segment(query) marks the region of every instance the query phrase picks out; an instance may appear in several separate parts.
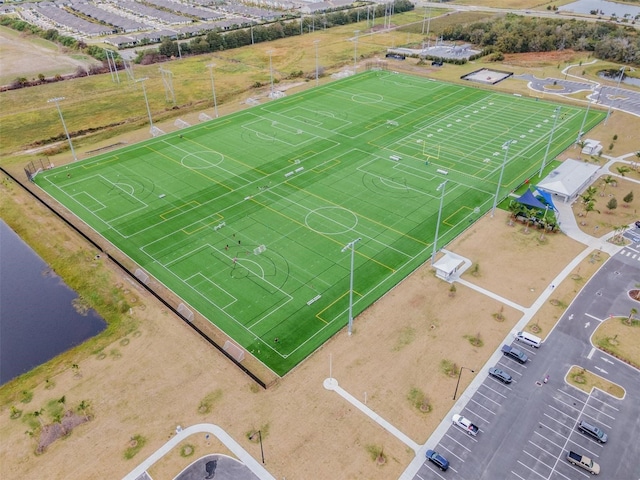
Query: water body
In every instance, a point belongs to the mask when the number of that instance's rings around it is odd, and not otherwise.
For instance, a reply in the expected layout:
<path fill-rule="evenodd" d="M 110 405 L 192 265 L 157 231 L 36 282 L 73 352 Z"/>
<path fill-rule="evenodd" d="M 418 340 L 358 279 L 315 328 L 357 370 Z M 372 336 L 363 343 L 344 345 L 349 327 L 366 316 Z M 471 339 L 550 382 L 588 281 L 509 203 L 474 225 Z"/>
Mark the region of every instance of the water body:
<path fill-rule="evenodd" d="M 29 246 L 2 221 L 0 221 L 0 385 L 26 372 L 103 331 L 106 327 L 106 322 L 92 309 L 85 316 L 77 312 L 72 303 L 79 295 L 67 286 Z"/>
<path fill-rule="evenodd" d="M 603 0 L 581 0 L 559 7 L 558 10 L 584 14 L 590 14 L 591 11 L 596 10 L 603 16 L 608 17 L 614 14 L 619 18 L 621 18 L 628 14 L 633 19 L 636 15 L 640 15 L 640 7 Z"/>

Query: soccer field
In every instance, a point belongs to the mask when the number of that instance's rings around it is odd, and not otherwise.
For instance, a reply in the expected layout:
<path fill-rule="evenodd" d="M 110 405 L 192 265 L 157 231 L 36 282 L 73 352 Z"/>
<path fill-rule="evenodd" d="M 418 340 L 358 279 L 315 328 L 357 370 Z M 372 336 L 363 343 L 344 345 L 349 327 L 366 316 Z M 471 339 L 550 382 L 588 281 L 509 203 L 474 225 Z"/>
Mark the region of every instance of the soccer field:
<path fill-rule="evenodd" d="M 442 213 L 438 234 L 438 250 L 492 207 L 504 163 L 499 200 L 526 180 L 537 176 L 547 149 L 549 161 L 575 141 L 583 121 L 587 132 L 605 117 L 603 112 L 562 105 L 555 119 L 557 104 L 388 72 L 370 71 L 74 164 L 39 173 L 35 182 L 128 256 L 132 260 L 280 376 L 286 373 L 348 323 L 351 250 L 342 249 L 355 238 L 353 305 L 354 317 L 431 257 L 441 199 Z M 438 186 L 447 180 L 443 198 Z M 508 151 L 501 147 L 513 139 Z"/>

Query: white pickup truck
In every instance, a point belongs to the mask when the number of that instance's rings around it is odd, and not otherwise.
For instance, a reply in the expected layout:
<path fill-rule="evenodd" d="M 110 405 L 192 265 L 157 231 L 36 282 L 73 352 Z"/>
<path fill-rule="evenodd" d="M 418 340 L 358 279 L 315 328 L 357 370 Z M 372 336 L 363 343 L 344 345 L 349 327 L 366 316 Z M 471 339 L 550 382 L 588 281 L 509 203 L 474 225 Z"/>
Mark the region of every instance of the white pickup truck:
<path fill-rule="evenodd" d="M 458 414 L 454 414 L 452 418 L 453 425 L 454 424 L 466 431 L 467 435 L 476 436 L 479 430 L 480 429 L 469 420 L 463 416 Z"/>
<path fill-rule="evenodd" d="M 578 454 L 570 450 L 567 456 L 567 460 L 571 463 L 580 467 L 586 470 L 592 474 L 600 474 L 600 466 L 588 457 Z"/>

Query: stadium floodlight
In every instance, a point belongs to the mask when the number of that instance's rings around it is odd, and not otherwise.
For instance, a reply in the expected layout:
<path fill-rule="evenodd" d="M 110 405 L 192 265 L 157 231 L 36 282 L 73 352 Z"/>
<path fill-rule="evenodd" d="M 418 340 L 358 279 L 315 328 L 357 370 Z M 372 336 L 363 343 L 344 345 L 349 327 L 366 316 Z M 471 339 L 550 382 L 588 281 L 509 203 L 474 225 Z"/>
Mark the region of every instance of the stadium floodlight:
<path fill-rule="evenodd" d="M 560 105 L 554 111 L 554 120 L 551 132 L 550 131 L 549 140 L 546 149 L 545 154 L 543 158 L 539 174 L 539 178 L 542 176 L 543 170 L 546 165 L 547 159 L 548 154 L 550 147 L 554 134 L 560 110 Z"/>
<path fill-rule="evenodd" d="M 361 238 L 357 238 L 346 245 L 342 248 L 341 252 L 345 252 L 346 250 L 351 249 L 350 279 L 349 302 L 348 334 L 350 336 L 352 335 L 353 321 L 353 294 L 354 272 L 354 262 L 355 244 L 361 240 Z"/>
<path fill-rule="evenodd" d="M 361 30 L 355 30 L 354 32 L 355 36 L 354 41 L 354 75 L 356 71 L 357 59 L 357 53 L 358 35 L 360 31 Z"/>
<path fill-rule="evenodd" d="M 502 180 L 505 167 L 507 162 L 508 156 L 509 148 L 512 143 L 516 143 L 517 141 L 512 139 L 507 141 L 503 144 L 502 148 L 505 149 L 505 154 L 501 168 L 495 196 L 493 205 L 491 213 L 491 217 L 493 218 L 495 213 L 500 187 Z"/>
<path fill-rule="evenodd" d="M 270 98 L 273 98 L 274 91 L 273 80 L 272 58 L 272 56 L 273 50 L 268 50 L 267 52 L 269 55 L 269 60 L 270 80 Z"/>
<path fill-rule="evenodd" d="M 627 66 L 623 66 L 620 70 L 620 74 L 617 81 L 616 88 L 619 88 L 622 78 L 623 80 L 624 75 L 624 71 L 626 67 Z M 604 123 L 606 126 L 606 123 L 611 113 L 612 106 L 613 104 L 613 100 L 612 100 L 608 108 L 608 110 Z"/>
<path fill-rule="evenodd" d="M 55 103 L 60 117 L 63 128 L 69 144 L 70 148 L 74 161 L 78 160 L 75 153 L 69 133 L 60 108 L 59 102 L 66 99 L 63 97 L 56 97 L 48 100 L 47 102 L 50 103 L 52 102 Z"/>
<path fill-rule="evenodd" d="M 152 118 L 149 105 L 147 94 L 146 95 L 145 81 L 148 80 L 148 77 L 144 77 L 137 80 L 136 79 L 136 83 L 140 82 L 142 86 L 143 92 L 144 97 L 148 114 L 151 129 L 153 129 L 153 125 Z"/>
<path fill-rule="evenodd" d="M 433 247 L 431 259 L 431 265 L 433 266 L 437 250 L 437 246 L 439 230 L 439 225 L 440 225 L 443 206 L 443 203 L 445 192 L 447 180 L 446 180 L 437 187 L 436 191 L 441 191 L 441 195 L 437 221 L 436 225 L 436 229 Z"/>
<path fill-rule="evenodd" d="M 318 86 L 319 78 L 319 74 L 318 55 L 318 45 L 320 41 L 321 40 L 316 40 L 314 41 L 315 49 L 315 55 L 316 65 L 315 74 L 316 86 Z"/>
<path fill-rule="evenodd" d="M 218 118 L 218 112 L 216 95 L 215 88 L 214 78 L 213 73 L 213 69 L 215 66 L 214 62 L 210 64 L 207 64 L 207 68 L 209 69 L 212 88 L 213 99 L 214 103 L 214 109 L 215 117 Z"/>

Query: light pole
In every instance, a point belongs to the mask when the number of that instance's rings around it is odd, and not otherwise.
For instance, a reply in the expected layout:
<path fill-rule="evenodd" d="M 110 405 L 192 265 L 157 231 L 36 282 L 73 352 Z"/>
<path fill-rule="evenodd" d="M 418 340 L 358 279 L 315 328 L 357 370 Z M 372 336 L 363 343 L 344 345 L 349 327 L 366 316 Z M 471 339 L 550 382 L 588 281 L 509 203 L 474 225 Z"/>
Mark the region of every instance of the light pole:
<path fill-rule="evenodd" d="M 353 294 L 354 272 L 354 262 L 355 244 L 361 240 L 361 238 L 358 238 L 348 243 L 345 247 L 342 248 L 341 252 L 345 252 L 346 250 L 351 249 L 350 279 L 349 304 L 348 334 L 350 336 L 352 335 L 353 321 Z"/>
<path fill-rule="evenodd" d="M 136 80 L 136 83 L 141 82 L 142 88 L 147 110 L 150 123 L 150 127 L 152 130 L 153 126 L 152 118 L 151 114 L 145 86 L 144 82 L 149 79 L 147 78 L 149 77 L 146 77 Z"/>
<path fill-rule="evenodd" d="M 319 78 L 319 73 L 318 54 L 318 45 L 320 41 L 321 40 L 316 40 L 314 41 L 315 49 L 315 53 L 316 67 L 315 74 L 316 86 L 318 86 Z"/>
<path fill-rule="evenodd" d="M 257 434 L 259 438 L 259 442 L 260 446 L 262 463 L 265 464 L 264 454 L 263 449 L 262 439 L 260 430 L 259 430 L 248 437 L 251 441 L 256 435 Z"/>
<path fill-rule="evenodd" d="M 440 224 L 443 205 L 443 201 L 445 193 L 446 186 L 447 180 L 446 180 L 437 187 L 437 191 L 441 190 L 440 207 L 439 205 L 438 217 L 436 225 L 436 229 L 433 247 L 431 259 L 431 266 L 434 262 L 437 249 L 437 245 L 439 229 Z"/>
<path fill-rule="evenodd" d="M 552 141 L 556 126 L 558 117 L 559 117 L 560 108 L 558 105 L 554 111 L 554 121 L 545 153 L 541 166 L 539 174 L 539 178 L 542 176 L 543 170 L 546 164 L 548 154 L 550 146 Z"/>
<path fill-rule="evenodd" d="M 215 67 L 215 63 L 207 64 L 207 68 L 209 68 L 211 81 L 213 98 L 214 104 L 214 109 L 215 117 L 218 118 L 219 114 L 218 116 L 217 102 L 215 88 L 213 72 L 213 68 Z"/>
<path fill-rule="evenodd" d="M 577 136 L 576 143 L 579 143 L 583 134 L 586 121 L 589 112 L 591 101 L 588 96 L 587 98 L 588 102 L 588 106 L 586 111 L 579 131 Z"/>
<path fill-rule="evenodd" d="M 354 74 L 356 73 L 357 57 L 357 51 L 358 35 L 360 31 L 361 30 L 357 30 L 355 31 L 354 32 L 355 36 L 354 43 Z"/>
<path fill-rule="evenodd" d="M 620 70 L 620 73 L 616 87 L 617 88 L 619 88 L 619 86 L 624 75 L 624 71 L 626 67 L 627 66 L 623 66 Z M 610 115 L 613 103 L 613 101 L 611 101 L 611 102 L 608 109 L 607 115 L 604 122 L 605 126 Z"/>
<path fill-rule="evenodd" d="M 505 167 L 507 161 L 509 148 L 512 143 L 516 143 L 516 140 L 509 140 L 503 144 L 502 148 L 505 149 L 505 154 L 501 168 L 495 196 L 491 214 L 491 217 L 493 217 L 495 213 L 495 208 L 496 210 L 498 196 L 502 180 Z"/>
<path fill-rule="evenodd" d="M 463 369 L 467 369 L 472 373 L 476 372 L 474 370 L 466 367 L 460 367 L 457 383 L 453 398 L 454 401 L 456 398 L 459 385 L 460 381 L 461 374 Z"/>
<path fill-rule="evenodd" d="M 70 148 L 74 161 L 77 161 L 77 159 L 68 130 L 65 123 L 59 104 L 59 102 L 65 99 L 65 97 L 54 97 L 56 98 L 48 99 L 48 103 L 54 102 L 56 105 L 63 127 L 66 136 L 69 144 Z"/>
<path fill-rule="evenodd" d="M 270 98 L 273 98 L 274 91 L 273 80 L 272 58 L 272 56 L 273 50 L 269 50 L 267 53 L 269 54 L 269 60 L 270 80 Z"/>

